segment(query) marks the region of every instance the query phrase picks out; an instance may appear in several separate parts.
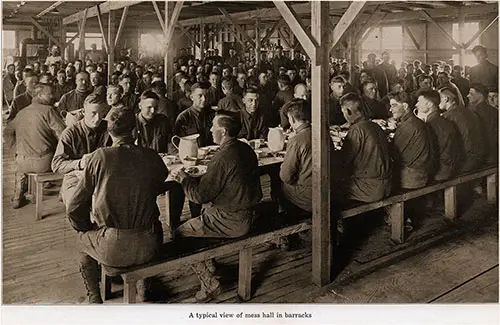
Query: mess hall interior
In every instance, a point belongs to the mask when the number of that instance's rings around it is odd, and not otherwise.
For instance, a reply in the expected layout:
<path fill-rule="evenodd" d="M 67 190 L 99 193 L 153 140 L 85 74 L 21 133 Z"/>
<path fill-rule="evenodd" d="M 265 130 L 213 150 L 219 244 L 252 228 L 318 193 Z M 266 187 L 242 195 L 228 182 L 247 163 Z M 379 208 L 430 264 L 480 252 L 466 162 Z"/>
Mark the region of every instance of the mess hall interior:
<path fill-rule="evenodd" d="M 498 2 L 492 1 L 7 1 L 2 1 L 3 206 L 2 221 L 3 304 L 242 303 L 498 303 Z"/>

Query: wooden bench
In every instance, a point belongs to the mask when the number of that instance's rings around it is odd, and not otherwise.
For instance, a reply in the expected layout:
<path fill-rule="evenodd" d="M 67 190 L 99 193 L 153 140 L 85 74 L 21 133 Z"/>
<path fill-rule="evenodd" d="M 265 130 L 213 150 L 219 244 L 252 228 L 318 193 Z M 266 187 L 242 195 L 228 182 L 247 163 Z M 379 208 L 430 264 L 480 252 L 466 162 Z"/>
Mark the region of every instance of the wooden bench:
<path fill-rule="evenodd" d="M 398 243 L 404 242 L 404 202 L 419 197 L 442 190 L 444 190 L 445 218 L 452 220 L 456 218 L 457 214 L 457 186 L 472 181 L 486 177 L 487 191 L 487 198 L 489 203 L 495 203 L 497 199 L 497 185 L 498 167 L 489 167 L 473 173 L 461 175 L 453 179 L 441 182 L 437 182 L 420 189 L 412 190 L 396 194 L 377 202 L 359 205 L 342 211 L 340 214 L 343 219 L 348 218 L 383 207 L 388 207 L 391 223 L 391 239 Z"/>
<path fill-rule="evenodd" d="M 123 298 L 125 303 L 136 303 L 136 288 L 137 282 L 164 272 L 178 269 L 213 258 L 230 254 L 239 251 L 238 295 L 243 300 L 248 300 L 251 296 L 252 258 L 252 248 L 259 245 L 290 235 L 311 229 L 311 221 L 307 219 L 277 229 L 273 227 L 267 231 L 257 230 L 251 232 L 247 235 L 236 239 L 208 239 L 188 238 L 164 244 L 161 257 L 147 264 L 125 268 L 117 268 L 101 265 L 101 293 L 103 300 L 108 299 L 111 293 L 111 286 L 110 277 L 121 275 L 124 283 Z M 197 241 L 202 244 L 186 251 L 188 241 Z M 208 246 L 205 242 L 212 242 Z"/>
<path fill-rule="evenodd" d="M 58 181 L 63 179 L 63 175 L 50 172 L 45 173 L 28 173 L 28 194 L 27 196 L 29 200 L 35 203 L 36 216 L 36 220 L 41 220 L 43 213 L 43 194 L 44 184 L 47 182 Z"/>

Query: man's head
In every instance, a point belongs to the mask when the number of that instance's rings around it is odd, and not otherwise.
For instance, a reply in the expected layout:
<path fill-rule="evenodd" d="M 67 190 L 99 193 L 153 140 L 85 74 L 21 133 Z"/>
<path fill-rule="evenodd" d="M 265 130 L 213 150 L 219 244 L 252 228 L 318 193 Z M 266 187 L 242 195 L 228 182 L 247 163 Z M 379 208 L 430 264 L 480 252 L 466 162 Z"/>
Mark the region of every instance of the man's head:
<path fill-rule="evenodd" d="M 302 83 L 298 83 L 294 88 L 294 98 L 302 99 L 306 100 L 307 98 L 308 91 L 306 85 Z"/>
<path fill-rule="evenodd" d="M 450 79 L 448 73 L 447 73 L 443 71 L 441 72 L 439 72 L 437 76 L 437 88 L 440 88 L 444 86 L 449 84 L 450 83 Z"/>
<path fill-rule="evenodd" d="M 283 54 L 283 50 L 282 46 L 278 46 L 276 47 L 275 56 L 277 56 L 279 59 Z"/>
<path fill-rule="evenodd" d="M 119 85 L 123 88 L 123 92 L 124 94 L 128 94 L 131 89 L 131 77 L 126 75 L 121 75 L 119 78 Z"/>
<path fill-rule="evenodd" d="M 439 108 L 442 110 L 448 110 L 452 108 L 457 106 L 458 102 L 458 94 L 457 94 L 455 89 L 451 87 L 445 87 L 440 89 L 439 90 L 440 99 Z"/>
<path fill-rule="evenodd" d="M 453 69 L 451 74 L 453 78 L 458 78 L 462 76 L 462 72 L 463 70 L 461 66 L 459 65 L 455 65 L 454 67 L 453 65 Z"/>
<path fill-rule="evenodd" d="M 368 80 L 370 81 L 365 81 L 362 83 L 363 95 L 371 99 L 376 99 L 377 95 L 377 84 L 372 80 Z"/>
<path fill-rule="evenodd" d="M 422 90 L 417 93 L 418 99 L 417 97 L 417 102 L 415 106 L 418 111 L 418 116 L 425 119 L 429 114 L 438 110 L 441 102 L 440 96 L 439 92 L 434 90 L 430 89 L 428 90 Z"/>
<path fill-rule="evenodd" d="M 289 75 L 280 75 L 277 80 L 278 86 L 281 92 L 282 91 L 289 89 L 290 85 L 290 78 L 287 76 Z"/>
<path fill-rule="evenodd" d="M 97 47 L 98 46 L 94 43 L 92 44 L 91 45 L 91 50 L 96 51 Z"/>
<path fill-rule="evenodd" d="M 223 78 L 230 77 L 232 73 L 231 68 L 229 67 L 224 67 L 222 71 L 222 76 Z"/>
<path fill-rule="evenodd" d="M 431 67 L 432 73 L 434 75 L 436 75 L 438 72 L 440 66 L 439 63 L 433 63 Z"/>
<path fill-rule="evenodd" d="M 260 86 L 264 87 L 265 86 L 268 84 L 268 78 L 267 73 L 263 72 L 261 72 L 258 77 L 259 82 Z"/>
<path fill-rule="evenodd" d="M 71 65 L 69 65 L 67 66 L 65 71 L 66 71 L 67 78 L 70 79 L 74 77 L 76 72 L 75 67 Z"/>
<path fill-rule="evenodd" d="M 222 81 L 222 90 L 224 94 L 232 93 L 233 92 L 234 84 L 232 78 L 224 78 Z"/>
<path fill-rule="evenodd" d="M 53 45 L 51 49 L 51 54 L 54 56 L 58 56 L 59 54 L 59 50 L 58 46 L 54 45 Z"/>
<path fill-rule="evenodd" d="M 82 71 L 83 65 L 82 61 L 78 59 L 74 63 L 75 72 L 78 73 Z"/>
<path fill-rule="evenodd" d="M 227 114 L 219 114 L 214 117 L 212 122 L 212 126 L 210 130 L 215 144 L 221 144 L 225 142 L 229 139 L 236 138 L 240 132 L 241 126 L 240 122 L 236 116 Z"/>
<path fill-rule="evenodd" d="M 372 53 L 368 54 L 367 59 L 367 64 L 369 68 L 371 68 L 375 66 L 376 64 L 376 55 L 377 54 Z"/>
<path fill-rule="evenodd" d="M 488 103 L 492 106 L 498 109 L 499 105 L 498 98 L 498 89 L 490 89 L 488 93 Z"/>
<path fill-rule="evenodd" d="M 346 82 L 344 78 L 341 76 L 335 76 L 330 79 L 330 88 L 332 91 L 333 96 L 337 99 L 341 99 L 340 98 L 344 93 L 345 86 Z"/>
<path fill-rule="evenodd" d="M 65 84 L 66 80 L 66 72 L 63 70 L 59 70 L 56 76 L 58 84 L 63 85 Z"/>
<path fill-rule="evenodd" d="M 76 83 L 76 90 L 83 92 L 89 90 L 91 84 L 90 83 L 90 77 L 88 72 L 82 71 L 76 75 L 75 81 Z"/>
<path fill-rule="evenodd" d="M 405 91 L 405 80 L 401 78 L 396 78 L 391 84 L 390 86 L 391 92 L 401 92 Z"/>
<path fill-rule="evenodd" d="M 445 64 L 443 68 L 443 72 L 446 72 L 449 76 L 451 73 L 451 65 L 447 64 Z"/>
<path fill-rule="evenodd" d="M 100 73 L 96 71 L 91 73 L 90 74 L 90 81 L 92 86 L 95 87 L 102 85 L 102 77 Z"/>
<path fill-rule="evenodd" d="M 352 123 L 364 116 L 362 112 L 362 103 L 361 99 L 358 94 L 352 93 L 348 93 L 340 98 L 339 102 L 345 119 L 350 123 Z"/>
<path fill-rule="evenodd" d="M 145 71 L 142 77 L 142 79 L 145 85 L 148 86 L 152 83 L 152 73 L 150 71 L 146 71 L 146 73 Z"/>
<path fill-rule="evenodd" d="M 245 106 L 246 111 L 250 114 L 254 114 L 257 111 L 259 103 L 259 96 L 260 98 L 258 91 L 254 88 L 247 88 L 243 97 L 243 102 Z"/>
<path fill-rule="evenodd" d="M 472 53 L 473 53 L 478 63 L 483 63 L 488 58 L 487 51 L 486 47 L 485 47 L 481 45 L 477 45 L 472 49 Z"/>
<path fill-rule="evenodd" d="M 52 84 L 53 80 L 51 75 L 47 73 L 43 73 L 39 75 L 39 79 L 38 81 L 39 83 L 48 84 Z"/>
<path fill-rule="evenodd" d="M 406 69 L 407 75 L 413 75 L 414 73 L 414 65 L 412 64 L 407 64 Z"/>
<path fill-rule="evenodd" d="M 7 72 L 9 75 L 13 75 L 15 71 L 15 65 L 13 64 L 9 64 L 7 67 Z"/>
<path fill-rule="evenodd" d="M 209 77 L 209 80 L 211 87 L 216 88 L 218 88 L 219 87 L 220 79 L 219 75 L 215 73 L 211 73 Z"/>
<path fill-rule="evenodd" d="M 55 96 L 53 86 L 49 84 L 43 84 L 39 83 L 34 86 L 33 93 L 33 97 L 32 101 L 40 104 L 47 105 L 53 105 L 55 102 Z"/>
<path fill-rule="evenodd" d="M 54 64 L 50 64 L 49 69 L 49 73 L 54 76 L 56 76 L 57 70 L 57 65 L 53 63 Z"/>
<path fill-rule="evenodd" d="M 400 120 L 404 116 L 411 111 L 410 97 L 407 93 L 403 92 L 392 92 L 388 94 L 390 102 L 390 110 L 395 120 Z"/>
<path fill-rule="evenodd" d="M 386 51 L 382 53 L 382 59 L 384 63 L 388 64 L 390 60 L 390 56 L 389 52 Z"/>
<path fill-rule="evenodd" d="M 144 119 L 148 121 L 153 119 L 157 112 L 158 107 L 159 99 L 158 95 L 154 92 L 150 90 L 146 90 L 141 94 L 139 103 L 140 113 Z"/>
<path fill-rule="evenodd" d="M 420 75 L 418 79 L 419 87 L 421 89 L 432 89 L 432 78 L 428 75 L 423 75 L 425 74 L 421 75 Z"/>
<path fill-rule="evenodd" d="M 104 118 L 108 112 L 109 107 L 100 95 L 96 94 L 90 94 L 85 98 L 83 106 L 84 123 L 90 128 L 93 129 L 99 126 Z"/>
<path fill-rule="evenodd" d="M 475 83 L 470 86 L 469 94 L 467 96 L 471 105 L 475 106 L 488 99 L 488 88 L 480 84 Z"/>
<path fill-rule="evenodd" d="M 287 74 L 292 82 L 293 81 L 294 81 L 297 75 L 297 71 L 294 69 L 289 69 L 287 70 Z"/>
<path fill-rule="evenodd" d="M 241 88 L 245 88 L 246 84 L 247 75 L 243 72 L 238 72 L 236 81 Z"/>
<path fill-rule="evenodd" d="M 286 111 L 289 122 L 292 128 L 296 130 L 302 125 L 311 121 L 311 107 L 310 103 L 303 99 L 298 98 L 294 98 L 287 107 Z"/>
<path fill-rule="evenodd" d="M 33 71 L 29 71 L 25 73 L 23 72 L 24 81 L 23 79 L 23 81 L 26 87 L 28 93 L 32 95 L 38 82 L 38 78 L 37 74 Z"/>
<path fill-rule="evenodd" d="M 108 133 L 114 138 L 131 138 L 133 129 L 136 127 L 136 121 L 134 113 L 130 110 L 125 110 L 120 108 L 116 109 L 114 107 L 109 113 L 107 117 L 107 125 Z"/>
<path fill-rule="evenodd" d="M 123 89 L 121 86 L 117 85 L 109 85 L 107 89 L 107 90 L 106 96 L 107 104 L 111 106 L 117 105 L 120 101 L 123 94 Z"/>
<path fill-rule="evenodd" d="M 416 59 L 413 63 L 415 69 L 419 69 L 421 66 L 421 61 L 417 60 Z"/>
<path fill-rule="evenodd" d="M 193 104 L 193 108 L 198 109 L 196 110 L 201 110 L 206 106 L 207 98 L 207 90 L 204 84 L 198 83 L 196 83 L 191 86 L 191 90 L 190 99 L 192 100 Z"/>
<path fill-rule="evenodd" d="M 425 74 L 430 75 L 431 71 L 431 66 L 427 64 L 423 66 L 422 69 L 424 73 Z"/>

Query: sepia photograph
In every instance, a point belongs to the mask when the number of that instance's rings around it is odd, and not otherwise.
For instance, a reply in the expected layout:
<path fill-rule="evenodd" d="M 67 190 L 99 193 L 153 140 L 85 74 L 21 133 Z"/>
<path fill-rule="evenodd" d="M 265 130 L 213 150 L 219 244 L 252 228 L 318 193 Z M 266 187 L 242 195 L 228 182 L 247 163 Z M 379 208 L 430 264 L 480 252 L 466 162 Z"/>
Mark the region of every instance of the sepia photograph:
<path fill-rule="evenodd" d="M 175 305 L 186 322 L 260 321 L 273 324 L 327 322 L 319 308 L 359 305 L 453 307 L 469 305 L 499 306 L 498 119 L 498 1 L 18 1 L 2 0 L 2 133 L 1 302 L 4 307 L 38 307 L 160 305 L 164 310 Z"/>

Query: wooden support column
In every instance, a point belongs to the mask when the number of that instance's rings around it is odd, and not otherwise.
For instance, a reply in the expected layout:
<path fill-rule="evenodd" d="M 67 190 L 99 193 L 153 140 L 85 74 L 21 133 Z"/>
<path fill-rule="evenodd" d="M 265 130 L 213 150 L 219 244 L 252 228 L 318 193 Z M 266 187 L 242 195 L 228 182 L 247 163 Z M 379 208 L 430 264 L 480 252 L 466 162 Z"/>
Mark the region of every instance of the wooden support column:
<path fill-rule="evenodd" d="M 322 286 L 331 282 L 332 251 L 331 230 L 332 219 L 330 193 L 330 142 L 328 121 L 329 117 L 328 83 L 329 75 L 329 39 L 330 31 L 328 27 L 329 23 L 329 2 L 323 1 L 311 1 L 311 33 L 314 40 L 319 46 L 314 52 L 311 69 L 312 77 L 312 154 L 312 189 L 313 204 L 312 227 L 312 282 L 317 285 Z"/>
<path fill-rule="evenodd" d="M 85 9 L 84 12 L 83 17 L 80 23 L 79 38 L 79 52 L 78 50 L 79 55 L 78 55 L 80 60 L 84 60 L 85 56 L 85 28 L 87 16 L 87 9 Z"/>
<path fill-rule="evenodd" d="M 428 64 L 429 59 L 428 54 L 428 23 L 426 23 L 424 27 L 424 36 L 423 34 L 424 40 L 423 44 L 424 46 L 424 63 L 427 64 Z"/>
<path fill-rule="evenodd" d="M 424 10 L 420 10 L 418 11 L 421 15 L 421 16 L 434 25 L 442 32 L 446 39 L 447 39 L 452 43 L 455 48 L 459 50 L 461 49 L 461 45 L 453 39 L 453 37 L 438 23 Z"/>
<path fill-rule="evenodd" d="M 498 184 L 497 177 L 498 179 L 498 175 L 497 173 L 487 176 L 486 181 L 487 179 L 487 197 L 488 203 L 492 204 L 496 204 L 497 202 L 497 188 Z"/>
<path fill-rule="evenodd" d="M 60 50 L 61 52 L 61 56 L 64 62 L 67 59 L 66 56 L 65 50 L 67 46 L 66 41 L 66 29 L 65 25 L 63 25 L 62 21 L 62 17 L 59 21 L 60 27 L 60 40 L 61 46 Z"/>
<path fill-rule="evenodd" d="M 261 48 L 260 28 L 260 19 L 258 18 L 256 19 L 255 34 L 255 45 L 256 43 L 255 50 L 255 60 L 256 64 L 259 64 L 261 59 L 261 54 L 260 56 Z"/>
<path fill-rule="evenodd" d="M 184 1 L 177 1 L 170 15 L 169 1 L 165 0 L 165 20 L 164 24 L 165 28 L 164 37 L 165 46 L 164 63 L 164 80 L 167 86 L 167 92 L 171 93 L 173 89 L 172 79 L 173 77 L 173 55 L 171 45 L 172 36 L 174 32 Z"/>
<path fill-rule="evenodd" d="M 200 44 L 201 46 L 200 51 L 201 49 L 200 55 L 200 59 L 203 60 L 205 56 L 205 51 L 206 47 L 205 40 L 205 26 L 202 21 L 202 23 L 200 25 Z"/>
<path fill-rule="evenodd" d="M 224 16 L 235 28 L 238 33 L 242 35 L 246 42 L 247 41 L 253 47 L 251 48 L 255 48 L 256 46 L 255 42 L 249 37 L 245 30 L 243 30 L 236 20 L 232 18 L 232 16 L 225 9 L 221 8 L 219 8 L 219 10 Z"/>
<path fill-rule="evenodd" d="M 109 11 L 108 18 L 108 35 L 107 39 L 108 39 L 110 44 L 111 44 L 112 40 L 115 40 L 115 11 Z M 111 48 L 107 54 L 108 60 L 108 82 L 114 70 L 114 62 L 115 48 Z"/>
<path fill-rule="evenodd" d="M 102 17 L 99 5 L 96 6 L 97 11 L 97 15 L 99 26 L 101 33 L 103 44 L 107 55 L 110 51 L 110 44 L 114 38 L 115 37 L 111 38 L 109 36 L 107 40 L 106 37 L 102 21 Z M 110 28 L 110 26 L 107 27 Z"/>
<path fill-rule="evenodd" d="M 356 1 L 351 3 L 349 7 L 343 15 L 333 30 L 332 34 L 332 38 L 329 50 L 329 52 L 337 45 L 347 30 L 353 23 L 361 13 L 366 5 L 366 1 Z"/>
<path fill-rule="evenodd" d="M 267 41 L 281 24 L 285 21 L 282 18 L 277 21 L 276 21 L 269 31 L 268 30 L 265 36 L 261 41 L 261 44 L 267 42 Z"/>
<path fill-rule="evenodd" d="M 465 14 L 462 6 L 459 9 L 459 42 L 460 44 L 464 44 L 465 40 Z M 459 61 L 458 65 L 463 66 L 465 53 L 465 49 L 466 48 L 462 47 L 458 49 L 459 51 Z"/>
<path fill-rule="evenodd" d="M 498 19 L 498 15 L 490 21 L 483 30 L 479 30 L 471 39 L 464 44 L 464 49 L 468 49 L 472 43 L 490 28 Z"/>
<path fill-rule="evenodd" d="M 50 41 L 51 41 L 60 48 L 62 47 L 61 43 L 45 28 L 32 17 L 30 17 L 30 20 L 32 24 L 38 28 L 44 35 L 48 37 Z"/>

